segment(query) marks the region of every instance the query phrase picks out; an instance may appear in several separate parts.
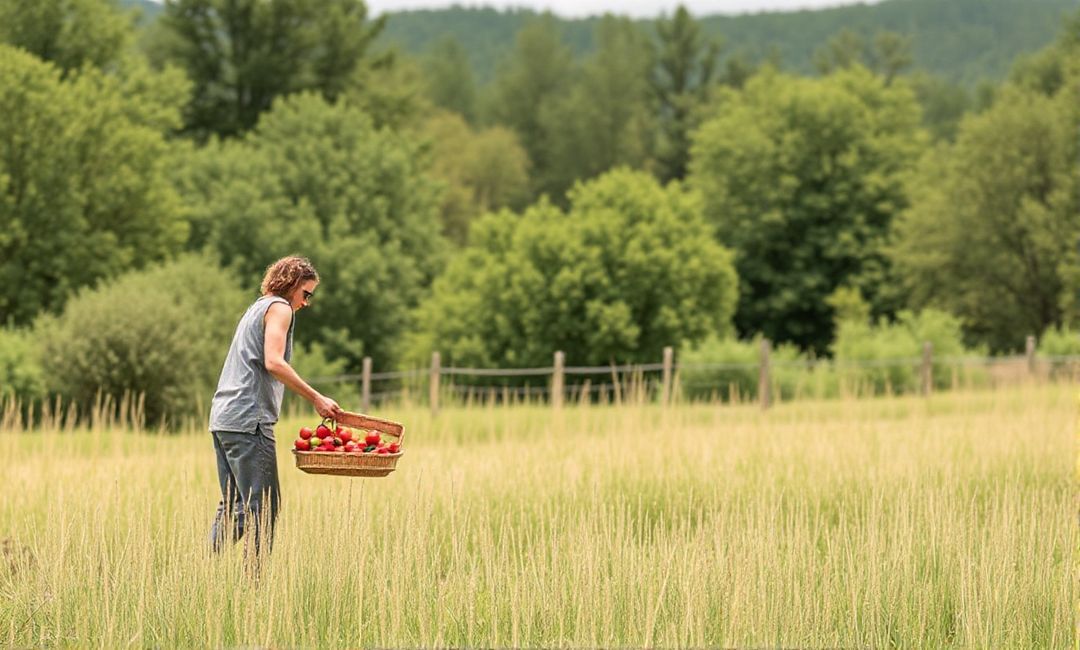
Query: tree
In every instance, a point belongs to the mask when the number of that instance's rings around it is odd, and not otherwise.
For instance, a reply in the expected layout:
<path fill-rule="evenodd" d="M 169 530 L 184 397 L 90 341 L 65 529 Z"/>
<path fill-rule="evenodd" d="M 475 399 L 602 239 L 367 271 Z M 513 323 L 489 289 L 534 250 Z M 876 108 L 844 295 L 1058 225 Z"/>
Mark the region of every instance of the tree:
<path fill-rule="evenodd" d="M 897 223 L 891 256 L 912 295 L 912 304 L 941 307 L 962 317 L 967 336 L 996 350 L 1017 349 L 1027 334 L 1038 334 L 1065 321 L 1080 285 L 1076 283 L 1077 247 L 1080 243 L 1080 182 L 1077 177 L 1077 112 L 1067 93 L 1052 97 L 1015 87 L 1003 88 L 990 110 L 963 120 L 955 146 L 942 146 L 926 159 L 911 184 L 912 206 Z"/>
<path fill-rule="evenodd" d="M 425 116 L 434 109 L 425 94 L 425 80 L 418 64 L 395 49 L 390 49 L 379 55 L 378 59 L 365 66 L 359 66 L 353 74 L 351 83 L 342 96 L 349 104 L 370 116 L 375 127 L 402 130 L 419 126 Z"/>
<path fill-rule="evenodd" d="M 477 100 L 476 87 L 471 67 L 464 50 L 459 41 L 448 35 L 438 41 L 425 58 L 424 67 L 428 97 L 435 106 L 458 113 L 471 123 L 477 118 Z"/>
<path fill-rule="evenodd" d="M 87 64 L 101 68 L 116 61 L 130 42 L 132 35 L 132 15 L 120 12 L 113 1 L 107 0 L 0 0 L 0 41 L 26 50 L 43 60 L 52 62 L 64 71 L 76 70 Z"/>
<path fill-rule="evenodd" d="M 299 253 L 311 258 L 323 280 L 311 308 L 301 316 L 312 322 L 299 330 L 298 341 L 323 343 L 329 357 L 346 359 L 357 369 L 363 356 L 372 356 L 380 366 L 391 362 L 390 349 L 401 332 L 408 328 L 408 315 L 443 264 L 444 244 L 440 236 L 436 185 L 423 172 L 424 159 L 419 142 L 395 131 L 374 128 L 371 118 L 343 100 L 331 105 L 315 94 L 305 93 L 278 100 L 246 137 L 193 150 L 175 166 L 192 224 L 191 249 L 210 251 L 248 287 L 257 287 L 267 265 L 283 255 Z"/>
<path fill-rule="evenodd" d="M 370 45 L 384 25 L 385 16 L 369 24 L 364 0 L 167 0 L 161 20 L 163 35 L 154 58 L 180 63 L 194 83 L 194 94 L 187 113 L 187 128 L 198 134 L 236 135 L 250 129 L 278 96 L 305 90 L 314 90 L 333 100 L 347 88 L 353 73 L 365 60 Z"/>
<path fill-rule="evenodd" d="M 789 341 L 824 354 L 832 337 L 832 314 L 825 298 L 841 285 L 859 289 L 869 300 L 875 317 L 892 313 L 896 308 L 884 245 L 890 222 L 907 204 L 901 177 L 920 152 L 925 137 L 918 127 L 919 111 L 909 87 L 899 82 L 887 87 L 882 79 L 857 66 L 820 80 L 795 78 L 771 72 L 755 76 L 742 91 L 726 90 L 719 97 L 715 114 L 693 136 L 690 182 L 704 197 L 706 213 L 720 241 L 734 249 L 740 282 L 740 301 L 735 323 L 745 337 L 761 332 L 774 341 Z"/>
<path fill-rule="evenodd" d="M 911 47 L 911 39 L 889 31 L 878 32 L 871 43 L 867 43 L 861 35 L 849 29 L 843 29 L 824 46 L 816 51 L 813 58 L 816 69 L 821 74 L 826 75 L 832 72 L 850 68 L 856 65 L 861 65 L 881 75 L 888 85 L 902 71 L 912 64 Z"/>
<path fill-rule="evenodd" d="M 919 100 L 923 116 L 923 124 L 935 140 L 947 140 L 952 141 L 955 137 L 960 121 L 967 112 L 973 109 L 974 100 L 966 89 L 945 79 L 922 72 L 916 72 L 906 78 Z"/>
<path fill-rule="evenodd" d="M 60 69 L 23 51 L 0 44 L 0 116 L 0 225 L 0 322 L 26 324 L 41 310 L 58 311 L 73 290 L 169 256 L 181 247 L 187 232 L 177 195 L 166 176 L 165 155 L 168 147 L 161 130 L 179 126 L 179 108 L 184 97 L 182 78 L 166 77 L 165 81 L 180 89 L 159 92 L 161 77 L 136 72 L 126 77 L 108 76 L 91 67 L 62 78 Z"/>
<path fill-rule="evenodd" d="M 697 125 L 694 120 L 695 109 L 705 100 L 709 85 L 712 81 L 720 48 L 719 42 L 705 39 L 701 34 L 701 28 L 684 6 L 679 5 L 672 19 L 662 18 L 655 23 L 659 40 L 659 54 L 652 78 L 653 90 L 659 102 L 661 135 L 658 154 L 661 178 L 665 180 L 681 179 L 685 176 L 689 157 L 689 134 Z M 729 63 L 728 71 L 736 84 L 744 81 L 741 59 L 731 59 Z"/>
<path fill-rule="evenodd" d="M 620 168 L 572 190 L 567 213 L 543 200 L 519 215 L 506 211 L 486 216 L 475 224 L 469 245 L 436 282 L 432 298 L 420 307 L 418 332 L 409 339 L 409 357 L 420 362 L 437 349 L 450 364 L 515 367 L 549 365 L 553 351 L 562 350 L 577 364 L 605 364 L 615 361 L 655 361 L 665 346 L 701 340 L 710 333 L 727 333 L 735 302 L 736 282 L 729 252 L 711 239 L 697 200 L 675 184 L 663 189 L 650 175 Z"/>
<path fill-rule="evenodd" d="M 493 83 L 487 112 L 491 120 L 510 128 L 516 133 L 522 145 L 528 153 L 534 179 L 543 178 L 551 168 L 546 141 L 548 134 L 541 121 L 541 115 L 547 105 L 564 93 L 572 75 L 573 65 L 570 51 L 560 42 L 555 20 L 549 13 L 528 23 L 517 34 L 514 52 L 500 69 L 498 76 Z"/>
<path fill-rule="evenodd" d="M 506 207 L 519 208 L 528 197 L 528 158 L 513 132 L 500 126 L 473 131 L 459 114 L 439 113 L 429 118 L 422 131 L 431 148 L 432 175 L 444 183 L 441 202 L 443 233 L 453 242 L 462 245 L 467 241 L 470 221 L 486 212 Z"/>
<path fill-rule="evenodd" d="M 647 168 L 651 160 L 655 113 L 648 78 L 653 65 L 653 49 L 646 35 L 629 19 L 605 15 L 596 26 L 597 51 L 584 63 L 567 92 L 543 105 L 540 111 L 540 123 L 544 134 L 543 149 L 546 166 L 535 169 L 534 177 L 540 190 L 559 202 L 575 181 L 592 178 L 616 166 Z"/>

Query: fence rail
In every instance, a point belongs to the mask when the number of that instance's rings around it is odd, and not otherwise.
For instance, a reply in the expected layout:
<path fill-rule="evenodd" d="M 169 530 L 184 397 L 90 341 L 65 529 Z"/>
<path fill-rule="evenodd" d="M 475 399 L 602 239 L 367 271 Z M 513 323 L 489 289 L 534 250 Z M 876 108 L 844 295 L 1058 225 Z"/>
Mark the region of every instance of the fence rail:
<path fill-rule="evenodd" d="M 437 414 L 443 393 L 468 400 L 539 396 L 548 400 L 553 408 L 560 408 L 567 397 L 581 399 L 588 395 L 611 395 L 616 399 L 636 381 L 639 388 L 644 387 L 663 404 L 669 404 L 678 391 L 675 378 L 680 372 L 684 378 L 694 373 L 731 372 L 756 373 L 756 399 L 764 409 L 773 403 L 778 382 L 777 373 L 799 369 L 812 371 L 820 367 L 842 373 L 855 369 L 882 370 L 902 368 L 915 372 L 911 379 L 917 382 L 919 393 L 930 395 L 935 387 L 935 369 L 987 367 L 1012 367 L 1015 375 L 1038 375 L 1040 365 L 1080 367 L 1080 355 L 1036 355 L 1035 338 L 1029 335 L 1025 342 L 1025 353 L 1006 357 L 977 357 L 968 355 L 935 357 L 931 343 L 924 344 L 921 356 L 888 359 L 844 360 L 821 359 L 773 360 L 771 341 L 762 340 L 758 360 L 753 362 L 675 362 L 673 347 L 663 348 L 663 361 L 650 363 L 614 364 L 603 366 L 566 366 L 563 351 L 554 351 L 552 366 L 517 368 L 489 368 L 442 366 L 440 352 L 433 352 L 430 365 L 426 368 L 373 372 L 371 358 L 363 359 L 363 373 L 311 378 L 313 383 L 332 384 L 359 382 L 361 387 L 361 409 L 370 409 L 372 403 L 408 394 L 421 394 L 426 390 L 432 412 Z M 544 385 L 497 386 L 458 382 L 457 378 L 544 378 Z M 413 382 L 410 386 L 377 391 L 372 390 L 373 382 Z M 566 384 L 567 376 L 583 377 L 585 382 Z M 598 375 L 611 378 L 610 382 L 595 382 L 589 377 Z"/>

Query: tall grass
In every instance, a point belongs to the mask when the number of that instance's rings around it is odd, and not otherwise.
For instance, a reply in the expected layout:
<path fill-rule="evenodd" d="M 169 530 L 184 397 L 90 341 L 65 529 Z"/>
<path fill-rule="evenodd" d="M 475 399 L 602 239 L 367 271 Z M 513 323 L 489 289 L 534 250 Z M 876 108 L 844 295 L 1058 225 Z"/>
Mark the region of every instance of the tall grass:
<path fill-rule="evenodd" d="M 292 468 L 291 433 L 318 418 L 281 422 L 277 433 L 284 502 L 274 550 L 256 582 L 245 571 L 240 547 L 216 558 L 207 554 L 207 533 L 218 494 L 210 434 L 158 435 L 109 426 L 64 427 L 58 418 L 29 431 L 0 431 L 4 497 L 0 508 L 0 643 L 17 646 L 170 647 L 650 646 L 921 647 L 1066 647 L 1075 645 L 1075 400 L 1070 387 L 1052 385 L 931 396 L 784 403 L 766 413 L 751 405 L 684 405 L 666 409 L 634 400 L 615 405 L 568 405 L 558 414 L 537 405 L 450 407 L 433 419 L 425 409 L 399 406 L 379 413 L 408 424 L 400 470 L 383 480 L 309 476 Z"/>

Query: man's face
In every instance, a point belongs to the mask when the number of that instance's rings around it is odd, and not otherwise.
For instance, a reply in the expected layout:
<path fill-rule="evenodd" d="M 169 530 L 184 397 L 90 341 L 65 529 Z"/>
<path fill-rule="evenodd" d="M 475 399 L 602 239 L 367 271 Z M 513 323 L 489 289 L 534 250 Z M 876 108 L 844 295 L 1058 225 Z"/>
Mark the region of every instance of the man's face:
<path fill-rule="evenodd" d="M 292 310 L 297 311 L 308 306 L 311 299 L 318 284 L 317 280 L 306 280 L 288 297 Z"/>

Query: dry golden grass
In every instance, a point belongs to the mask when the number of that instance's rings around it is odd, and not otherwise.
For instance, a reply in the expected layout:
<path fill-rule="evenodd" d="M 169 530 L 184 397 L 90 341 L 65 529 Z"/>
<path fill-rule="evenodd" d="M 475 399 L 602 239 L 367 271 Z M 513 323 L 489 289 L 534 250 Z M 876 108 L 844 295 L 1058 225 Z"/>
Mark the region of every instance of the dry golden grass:
<path fill-rule="evenodd" d="M 692 646 L 1061 648 L 1075 646 L 1075 494 L 1076 390 L 1067 386 L 1046 385 L 918 397 L 785 403 L 766 413 L 752 406 L 684 405 L 665 410 L 649 405 L 566 407 L 559 416 L 540 406 L 449 408 L 434 420 L 421 408 L 391 408 L 379 414 L 407 423 L 406 452 L 394 474 L 383 480 L 309 476 L 294 469 L 288 449 L 300 421 L 283 421 L 277 430 L 284 502 L 275 548 L 257 584 L 244 573 L 241 548 L 210 558 L 205 541 L 217 494 L 213 450 L 207 432 L 167 436 L 119 430 L 0 432 L 4 495 L 0 518 L 0 643 L 18 646 L 158 647 Z"/>

